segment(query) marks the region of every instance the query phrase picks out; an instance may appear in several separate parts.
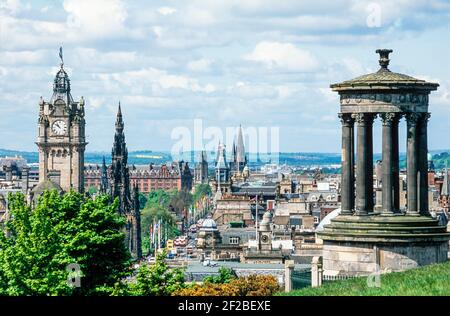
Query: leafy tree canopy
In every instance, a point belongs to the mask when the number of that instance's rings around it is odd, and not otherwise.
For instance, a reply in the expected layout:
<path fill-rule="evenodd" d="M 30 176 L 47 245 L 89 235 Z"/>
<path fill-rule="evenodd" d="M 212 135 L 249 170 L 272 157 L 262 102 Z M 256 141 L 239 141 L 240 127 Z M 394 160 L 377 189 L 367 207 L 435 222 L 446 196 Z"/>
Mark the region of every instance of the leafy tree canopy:
<path fill-rule="evenodd" d="M 0 231 L 0 295 L 88 295 L 109 294 L 114 284 L 129 273 L 130 255 L 125 246 L 123 228 L 126 220 L 117 214 L 117 201 L 110 205 L 108 196 L 99 196 L 94 200 L 72 191 L 61 196 L 56 191 L 45 192 L 33 210 L 27 205 L 23 194 L 10 194 L 8 198 L 10 215 L 5 232 Z M 68 282 L 69 274 L 67 267 L 71 264 L 77 264 L 80 269 L 80 287 L 74 287 Z"/>

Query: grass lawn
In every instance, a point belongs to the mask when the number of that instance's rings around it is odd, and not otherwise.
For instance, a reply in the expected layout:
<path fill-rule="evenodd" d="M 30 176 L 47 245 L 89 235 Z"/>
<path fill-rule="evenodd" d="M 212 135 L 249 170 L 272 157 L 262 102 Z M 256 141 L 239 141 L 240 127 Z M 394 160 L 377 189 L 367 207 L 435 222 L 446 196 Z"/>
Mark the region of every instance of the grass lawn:
<path fill-rule="evenodd" d="M 380 287 L 368 287 L 366 277 L 357 278 L 348 280 L 336 281 L 324 284 L 321 288 L 305 288 L 287 293 L 277 293 L 277 295 L 284 296 L 450 296 L 450 261 L 444 263 L 431 265 L 402 272 L 397 272 L 381 275 Z"/>

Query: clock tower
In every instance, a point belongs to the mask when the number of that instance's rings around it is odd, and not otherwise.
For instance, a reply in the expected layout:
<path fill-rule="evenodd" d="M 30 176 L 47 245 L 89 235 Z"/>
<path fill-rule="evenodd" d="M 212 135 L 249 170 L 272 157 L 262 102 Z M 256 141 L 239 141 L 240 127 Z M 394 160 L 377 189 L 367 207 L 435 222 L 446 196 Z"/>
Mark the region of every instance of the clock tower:
<path fill-rule="evenodd" d="M 60 52 L 61 64 L 53 83 L 53 94 L 49 102 L 45 102 L 41 96 L 39 104 L 38 135 L 37 144 L 39 151 L 39 182 L 49 180 L 56 183 L 65 191 L 73 190 L 79 192 L 84 192 L 84 154 L 86 145 L 85 132 L 85 111 L 84 107 L 85 103 L 82 96 L 79 102 L 74 102 L 71 93 L 70 81 L 67 72 L 65 71 L 62 56 L 62 49 Z"/>
<path fill-rule="evenodd" d="M 266 211 L 263 216 L 263 218 L 259 226 L 258 231 L 258 247 L 260 251 L 271 251 L 272 249 L 272 215 L 270 211 Z"/>

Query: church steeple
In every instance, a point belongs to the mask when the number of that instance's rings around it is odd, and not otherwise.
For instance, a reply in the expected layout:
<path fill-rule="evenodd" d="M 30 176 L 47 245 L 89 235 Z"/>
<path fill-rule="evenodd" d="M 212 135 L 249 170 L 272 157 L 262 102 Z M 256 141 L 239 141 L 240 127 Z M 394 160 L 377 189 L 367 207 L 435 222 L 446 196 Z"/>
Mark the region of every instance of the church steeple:
<path fill-rule="evenodd" d="M 124 125 L 120 103 L 119 103 L 115 126 L 115 133 L 112 151 L 111 180 L 111 190 L 110 190 L 112 199 L 118 198 L 119 202 L 118 209 L 119 214 L 126 217 L 127 221 L 126 228 L 126 238 L 125 242 L 128 248 L 134 257 L 138 259 L 141 257 L 140 228 L 140 214 L 138 196 L 137 187 L 134 188 L 133 196 L 131 195 L 130 184 L 130 174 L 127 162 L 128 158 L 128 151 L 126 145 L 124 131 Z"/>
<path fill-rule="evenodd" d="M 118 110 L 116 118 L 116 124 L 115 122 L 116 131 L 123 131 L 124 128 L 123 117 L 122 118 L 121 104 L 119 100 Z"/>
<path fill-rule="evenodd" d="M 240 164 L 242 164 L 246 162 L 245 149 L 243 135 L 242 127 L 241 125 L 239 126 L 238 135 L 236 149 L 236 162 Z M 243 165 L 239 166 L 240 167 Z"/>
<path fill-rule="evenodd" d="M 114 142 L 112 152 L 113 162 L 115 157 L 117 159 L 120 157 L 125 165 L 127 164 L 128 154 L 128 153 L 125 140 L 124 129 L 124 124 L 122 114 L 120 101 L 119 103 L 118 110 L 116 118 Z"/>

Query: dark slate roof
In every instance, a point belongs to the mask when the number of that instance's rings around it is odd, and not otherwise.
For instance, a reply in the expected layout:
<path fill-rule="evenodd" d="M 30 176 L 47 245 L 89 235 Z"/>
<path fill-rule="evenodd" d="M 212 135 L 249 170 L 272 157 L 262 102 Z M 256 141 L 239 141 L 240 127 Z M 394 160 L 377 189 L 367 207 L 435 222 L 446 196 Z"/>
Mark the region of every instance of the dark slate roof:
<path fill-rule="evenodd" d="M 288 216 L 275 216 L 273 220 L 273 223 L 277 225 L 288 225 L 290 217 Z"/>
<path fill-rule="evenodd" d="M 60 185 L 48 179 L 41 182 L 35 187 L 32 189 L 32 193 L 33 193 L 35 197 L 41 195 L 46 191 L 56 190 L 60 193 L 64 191 L 63 190 Z"/>
<path fill-rule="evenodd" d="M 250 183 L 246 182 L 238 185 L 233 185 L 232 188 L 232 193 L 238 195 L 247 194 L 247 193 L 252 195 L 262 193 L 267 196 L 268 195 L 276 195 L 277 183 L 273 182 L 255 183 Z"/>

